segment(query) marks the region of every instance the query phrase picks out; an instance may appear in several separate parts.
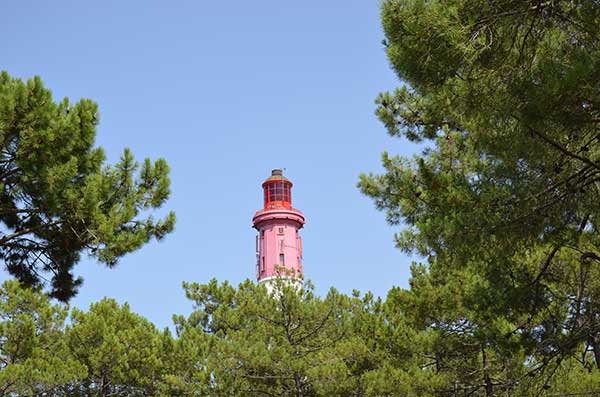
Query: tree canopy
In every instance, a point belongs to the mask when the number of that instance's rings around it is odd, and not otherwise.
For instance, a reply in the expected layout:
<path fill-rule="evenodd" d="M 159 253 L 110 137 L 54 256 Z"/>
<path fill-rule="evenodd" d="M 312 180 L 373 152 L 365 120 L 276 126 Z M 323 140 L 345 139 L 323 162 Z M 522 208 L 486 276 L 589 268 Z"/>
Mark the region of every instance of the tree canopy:
<path fill-rule="evenodd" d="M 52 296 L 65 302 L 74 295 L 82 280 L 74 275 L 72 269 L 85 251 L 110 267 L 115 265 L 120 257 L 141 247 L 152 238 L 161 239 L 174 228 L 175 216 L 171 211 L 164 219 L 155 220 L 146 213 L 162 206 L 170 195 L 169 167 L 163 158 L 153 162 L 146 158 L 140 166 L 134 159 L 130 151 L 126 148 L 116 166 L 106 165 L 103 149 L 93 146 L 99 120 L 98 107 L 92 100 L 83 99 L 72 105 L 67 98 L 56 103 L 38 76 L 26 82 L 11 77 L 4 71 L 0 75 L 0 226 L 0 255 L 9 273 L 27 285 L 34 286 L 48 282 Z"/>
<path fill-rule="evenodd" d="M 248 280 L 236 287 L 213 280 L 206 284 L 188 283 L 184 285 L 188 298 L 194 303 L 194 310 L 189 316 L 175 315 L 176 338 L 167 330 L 160 332 L 144 318 L 132 312 L 127 304 L 121 305 L 109 298 L 90 305 L 90 310 L 72 309 L 68 323 L 65 305 L 54 304 L 39 290 L 27 288 L 13 280 L 4 283 L 0 290 L 0 330 L 4 331 L 0 346 L 0 396 L 50 395 L 55 396 L 193 396 L 220 395 L 241 396 L 256 395 L 279 396 L 394 396 L 400 394 L 410 396 L 434 396 L 446 381 L 430 371 L 422 371 L 424 338 L 413 331 L 397 312 L 389 311 L 385 303 L 369 294 L 347 296 L 333 289 L 323 298 L 316 296 L 308 283 L 301 292 L 283 282 L 274 294 Z"/>
<path fill-rule="evenodd" d="M 161 332 L 127 306 L 107 298 L 91 305 L 88 310 L 74 309 L 68 314 L 64 304 L 53 304 L 41 290 L 28 289 L 14 280 L 3 283 L 0 293 L 0 396 L 202 396 L 213 395 L 246 396 L 250 395 L 311 397 L 330 396 L 378 397 L 385 396 L 430 397 L 487 396 L 557 396 L 568 393 L 599 391 L 600 370 L 582 365 L 580 356 L 564 357 L 551 375 L 533 371 L 531 359 L 517 337 L 493 341 L 490 329 L 464 322 L 449 322 L 457 311 L 440 306 L 431 307 L 427 315 L 416 315 L 422 307 L 415 299 L 423 299 L 425 286 L 421 285 L 413 297 L 411 291 L 394 289 L 386 300 L 355 292 L 347 296 L 333 289 L 323 298 L 315 296 L 310 284 L 300 291 L 285 284 L 273 294 L 247 280 L 236 287 L 213 280 L 207 284 L 185 283 L 186 294 L 195 307 L 191 314 L 174 316 L 176 336 L 165 330 Z M 430 318 L 440 322 L 432 327 Z"/>
<path fill-rule="evenodd" d="M 551 375 L 560 369 L 568 357 L 576 356 L 583 368 L 600 367 L 600 313 L 598 309 L 600 262 L 599 220 L 600 214 L 600 40 L 600 5 L 595 1 L 453 1 L 387 0 L 381 7 L 387 57 L 403 85 L 393 92 L 379 94 L 377 114 L 391 135 L 424 144 L 423 152 L 411 159 L 383 154 L 384 175 L 362 175 L 359 186 L 387 216 L 389 223 L 403 225 L 404 230 L 395 235 L 399 248 L 422 257 L 423 265 L 414 265 L 410 291 L 399 292 L 397 302 L 423 330 L 434 330 L 446 335 L 438 355 L 438 367 L 453 371 L 453 353 L 460 351 L 479 365 L 452 376 L 465 387 L 482 387 L 489 397 L 499 390 L 508 390 L 537 373 L 550 383 Z M 492 367 L 511 369 L 512 373 L 491 375 Z M 509 362 L 515 359 L 527 364 L 522 370 Z"/>

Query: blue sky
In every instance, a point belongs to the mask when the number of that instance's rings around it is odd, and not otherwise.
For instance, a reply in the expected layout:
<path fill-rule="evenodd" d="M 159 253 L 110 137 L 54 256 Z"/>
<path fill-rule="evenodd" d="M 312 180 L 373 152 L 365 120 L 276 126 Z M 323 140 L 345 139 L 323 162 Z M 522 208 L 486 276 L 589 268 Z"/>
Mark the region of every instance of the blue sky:
<path fill-rule="evenodd" d="M 162 328 L 171 324 L 171 314 L 188 314 L 193 308 L 181 289 L 182 281 L 208 282 L 213 277 L 236 284 L 254 276 L 254 234 L 250 220 L 262 203 L 261 184 L 272 168 L 283 167 L 294 184 L 294 206 L 304 212 L 307 222 L 303 233 L 305 272 L 322 295 L 332 286 L 346 293 L 356 288 L 383 296 L 392 285 L 407 286 L 410 260 L 394 247 L 393 233 L 399 229 L 386 224 L 384 214 L 376 211 L 372 202 L 355 188 L 360 172 L 381 172 L 380 152 L 409 155 L 417 149 L 404 141 L 389 137 L 374 115 L 376 94 L 401 84 L 389 67 L 381 43 L 383 36 L 379 20 L 379 1 L 196 1 L 104 1 L 100 2 L 11 0 L 3 2 L 0 30 L 2 61 L 0 68 L 21 79 L 39 74 L 57 99 L 67 96 L 73 101 L 89 97 L 99 103 L 101 119 L 96 144 L 105 148 L 110 162 L 117 160 L 124 147 L 131 148 L 137 159 L 165 157 L 172 170 L 172 197 L 164 209 L 177 211 L 177 230 L 160 243 L 154 242 L 122 259 L 115 269 L 106 269 L 91 259 L 84 259 L 74 270 L 86 280 L 73 304 L 83 308 L 107 295 L 124 302 Z"/>

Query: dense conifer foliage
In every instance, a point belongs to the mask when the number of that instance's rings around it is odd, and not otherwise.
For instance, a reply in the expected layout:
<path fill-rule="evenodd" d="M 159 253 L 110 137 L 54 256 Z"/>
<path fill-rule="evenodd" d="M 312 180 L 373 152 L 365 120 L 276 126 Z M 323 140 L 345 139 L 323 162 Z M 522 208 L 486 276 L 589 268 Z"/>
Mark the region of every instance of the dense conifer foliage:
<path fill-rule="evenodd" d="M 423 263 L 414 265 L 410 291 L 392 291 L 390 296 L 422 332 L 430 332 L 436 340 L 430 351 L 436 373 L 447 373 L 461 388 L 490 396 L 512 392 L 529 379 L 543 379 L 541 389 L 552 390 L 554 375 L 571 367 L 573 373 L 596 373 L 600 364 L 600 242 L 599 237 L 600 195 L 600 6 L 597 1 L 541 1 L 467 0 L 445 1 L 389 0 L 383 3 L 382 18 L 386 39 L 384 43 L 390 63 L 404 85 L 392 93 L 379 95 L 377 114 L 391 135 L 423 143 L 427 149 L 412 159 L 383 155 L 384 175 L 362 175 L 359 186 L 384 211 L 392 224 L 404 224 L 396 239 L 399 248 L 422 256 Z"/>
<path fill-rule="evenodd" d="M 343 396 L 381 395 L 419 391 L 426 395 L 427 386 L 420 382 L 420 371 L 411 358 L 418 346 L 412 346 L 409 340 L 410 330 L 398 322 L 394 327 L 386 320 L 384 304 L 370 295 L 362 296 L 357 293 L 350 297 L 341 294 L 332 288 L 323 299 L 315 296 L 309 284 L 302 292 L 284 283 L 277 285 L 275 294 L 269 294 L 265 288 L 248 281 L 235 288 L 226 283 L 220 285 L 214 280 L 207 285 L 185 284 L 187 296 L 194 302 L 196 309 L 188 318 L 175 317 L 180 341 L 195 340 L 198 346 L 204 346 L 203 351 L 189 356 L 194 360 L 186 365 L 190 372 L 179 382 L 189 388 L 187 396 L 194 390 L 204 390 L 206 395 Z"/>
<path fill-rule="evenodd" d="M 301 291 L 282 284 L 274 294 L 248 280 L 236 287 L 214 280 L 206 284 L 185 284 L 186 294 L 195 307 L 190 316 L 174 315 L 176 336 L 165 330 L 161 332 L 145 319 L 109 298 L 93 304 L 87 310 L 73 309 L 68 317 L 64 304 L 53 304 L 43 292 L 24 287 L 16 281 L 6 281 L 0 289 L 0 396 L 260 396 L 425 396 L 558 396 L 567 393 L 588 393 L 600 388 L 600 370 L 583 364 L 580 356 L 563 357 L 550 376 L 540 372 L 531 372 L 531 360 L 514 340 L 490 342 L 481 350 L 481 336 L 467 331 L 469 324 L 426 326 L 430 315 L 414 316 L 420 305 L 407 304 L 409 291 L 393 290 L 386 301 L 356 292 L 348 296 L 331 289 L 323 299 L 315 296 L 309 284 Z M 445 319 L 441 313 L 453 314 L 447 307 L 431 307 L 430 317 Z M 492 381 L 491 391 L 487 389 L 486 377 Z"/>
<path fill-rule="evenodd" d="M 333 289 L 323 299 L 315 296 L 309 284 L 302 292 L 283 283 L 275 294 L 268 293 L 266 288 L 247 281 L 235 288 L 227 283 L 219 284 L 214 280 L 207 284 L 185 284 L 186 293 L 196 309 L 188 316 L 174 316 L 177 334 L 174 338 L 168 330 L 160 332 L 145 319 L 131 312 L 128 307 L 108 298 L 92 305 L 88 311 L 73 309 L 67 322 L 67 309 L 61 304 L 52 304 L 42 291 L 25 288 L 16 281 L 6 281 L 0 290 L 0 329 L 3 335 L 0 347 L 0 396 L 148 396 L 152 395 L 177 396 L 219 395 L 238 396 L 270 395 L 275 396 L 361 396 L 407 395 L 433 396 L 445 382 L 433 373 L 422 369 L 423 338 L 412 330 L 395 310 L 388 311 L 385 303 L 369 294 L 346 296 Z"/>
<path fill-rule="evenodd" d="M 5 282 L 0 290 L 0 396 L 18 396 L 51 395 L 52 390 L 68 382 L 72 379 L 85 376 L 85 367 L 69 355 L 64 332 L 64 325 L 67 312 L 65 307 L 58 305 L 52 305 L 46 295 L 29 289 L 22 288 L 17 281 Z"/>
<path fill-rule="evenodd" d="M 165 358 L 167 350 L 162 345 L 173 342 L 169 332 L 160 333 L 145 319 L 131 312 L 126 304 L 122 306 L 109 299 L 93 304 L 88 312 L 75 309 L 70 313 L 70 325 L 66 326 L 67 310 L 63 304 L 52 304 L 42 291 L 25 288 L 16 281 L 7 281 L 0 290 L 0 329 L 2 337 L 0 345 L 0 396 L 138 396 L 157 395 L 164 371 L 168 368 Z"/>
<path fill-rule="evenodd" d="M 104 165 L 105 156 L 101 148 L 94 148 L 96 128 L 99 121 L 98 106 L 87 98 L 71 105 L 66 98 L 56 104 L 38 76 L 25 83 L 2 72 L 0 79 L 0 258 L 9 272 L 27 285 L 34 286 L 49 278 L 51 295 L 65 302 L 74 295 L 82 281 L 71 272 L 83 251 L 112 267 L 121 256 L 142 246 L 153 237 L 160 239 L 172 230 L 174 225 L 174 213 L 168 214 L 165 219 L 157 221 L 140 213 L 160 207 L 169 196 L 169 167 L 162 158 L 152 163 L 148 158 L 140 165 L 136 163 L 130 151 L 126 149 L 119 163 L 113 166 Z"/>

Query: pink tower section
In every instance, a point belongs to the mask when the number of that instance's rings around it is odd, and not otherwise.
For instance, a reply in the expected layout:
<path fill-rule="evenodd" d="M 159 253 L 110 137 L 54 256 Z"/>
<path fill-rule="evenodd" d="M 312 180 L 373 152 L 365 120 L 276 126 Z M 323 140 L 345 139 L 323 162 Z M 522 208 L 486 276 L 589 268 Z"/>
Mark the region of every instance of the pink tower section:
<path fill-rule="evenodd" d="M 304 215 L 299 210 L 292 208 L 291 192 L 292 182 L 283 176 L 282 170 L 274 169 L 271 176 L 262 184 L 264 192 L 264 208 L 256 212 L 253 218 L 253 226 L 258 232 L 256 239 L 256 265 L 257 279 L 259 283 L 264 283 L 276 277 L 292 278 L 301 281 L 303 277 L 302 254 L 302 241 L 299 231 L 305 223 Z"/>

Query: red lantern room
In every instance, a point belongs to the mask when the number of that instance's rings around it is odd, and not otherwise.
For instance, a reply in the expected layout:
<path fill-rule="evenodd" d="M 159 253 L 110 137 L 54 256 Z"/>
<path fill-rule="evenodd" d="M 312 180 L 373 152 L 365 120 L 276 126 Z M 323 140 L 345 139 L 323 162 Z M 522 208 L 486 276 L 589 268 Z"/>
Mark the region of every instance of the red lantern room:
<path fill-rule="evenodd" d="M 278 169 L 274 169 L 272 174 L 262 185 L 264 192 L 264 210 L 281 208 L 290 209 L 292 208 L 291 201 L 291 187 L 294 185 L 287 178 L 283 176 L 282 170 Z"/>

